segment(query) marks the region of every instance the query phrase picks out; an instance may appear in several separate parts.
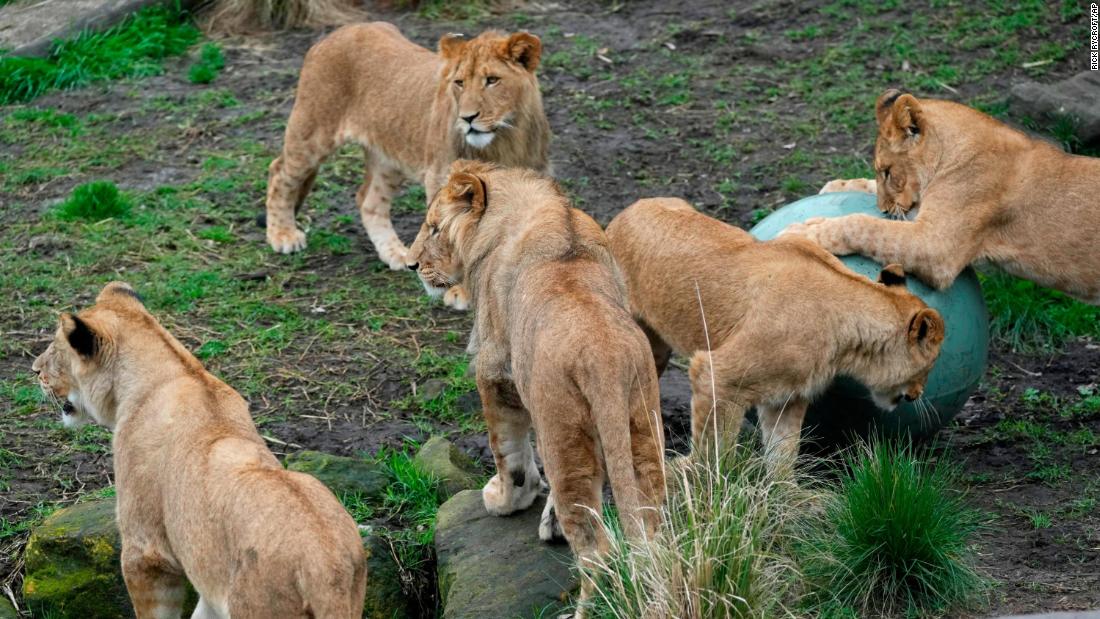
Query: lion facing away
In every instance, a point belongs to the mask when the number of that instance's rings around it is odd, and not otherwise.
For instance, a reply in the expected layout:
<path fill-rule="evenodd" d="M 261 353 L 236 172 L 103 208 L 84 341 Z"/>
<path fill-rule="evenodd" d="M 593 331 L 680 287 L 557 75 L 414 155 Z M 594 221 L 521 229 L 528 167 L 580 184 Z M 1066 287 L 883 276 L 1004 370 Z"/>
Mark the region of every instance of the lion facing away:
<path fill-rule="evenodd" d="M 650 339 L 658 371 L 663 371 L 673 351 L 690 357 L 693 450 L 718 442 L 724 446 L 735 442 L 746 410 L 756 406 L 768 454 L 774 465 L 788 468 L 798 451 L 798 439 L 807 405 L 841 373 L 865 383 L 879 407 L 890 410 L 903 399 L 919 399 L 945 334 L 941 316 L 905 289 L 904 274 L 894 265 L 884 268 L 878 284 L 849 270 L 835 257 L 805 238 L 793 237 L 760 243 L 746 232 L 705 215 L 678 198 L 656 198 L 639 201 L 622 212 L 608 225 L 607 236 L 627 282 L 631 311 Z"/>
<path fill-rule="evenodd" d="M 475 323 L 470 348 L 476 351 L 476 377 L 497 470 L 482 492 L 487 511 L 501 516 L 530 506 L 540 489 L 540 477 L 528 435 L 532 425 L 551 491 L 538 534 L 546 540 L 560 530 L 582 563 L 607 550 L 607 540 L 598 522 L 604 479 L 608 478 L 627 534 L 637 537 L 643 530 L 652 534 L 659 518 L 657 509 L 664 501 L 663 437 L 657 378 L 647 340 L 626 309 L 626 291 L 602 230 L 589 216 L 572 207 L 552 180 L 528 170 L 503 168 L 483 162 L 457 161 L 449 179 L 430 206 L 424 223 L 410 250 L 410 264 L 428 287 L 442 288 L 463 276 L 472 295 Z"/>
<path fill-rule="evenodd" d="M 807 236 L 835 254 L 863 254 L 883 263 L 895 262 L 936 288 L 947 288 L 967 265 L 984 259 L 1010 273 L 1059 290 L 1092 304 L 1100 304 L 1100 253 L 1095 242 L 1100 232 L 1100 213 L 1096 197 L 1100 189 L 1100 159 L 1066 154 L 1051 144 L 1030 137 L 974 109 L 950 101 L 922 99 L 890 89 L 880 97 L 875 108 L 878 126 L 874 163 L 877 178 L 829 182 L 822 192 L 852 190 L 877 193 L 879 208 L 897 220 L 855 215 L 828 219 L 818 218 L 788 227 L 787 231 Z"/>
<path fill-rule="evenodd" d="M 391 23 L 376 22 L 341 27 L 311 48 L 303 63 L 294 106 L 287 126 L 282 154 L 271 164 L 266 207 L 267 240 L 275 251 L 289 253 L 305 248 L 305 233 L 296 226 L 295 216 L 310 189 L 322 160 L 342 144 L 355 143 L 363 147 L 366 159 L 365 179 L 356 196 L 362 222 L 382 261 L 395 269 L 404 268 L 406 248 L 394 231 L 390 217 L 390 201 L 405 178 L 424 183 L 429 201 L 439 188 L 451 162 L 460 158 L 480 159 L 547 172 L 550 134 L 535 73 L 540 61 L 541 41 L 527 32 L 508 34 L 490 30 L 469 41 L 457 34 L 441 37 L 438 54 L 408 41 Z"/>
<path fill-rule="evenodd" d="M 193 618 L 212 619 L 276 617 L 358 619 L 362 612 L 367 577 L 365 558 L 356 524 L 329 490 L 313 477 L 284 470 L 257 432 L 242 396 L 212 375 L 148 313 L 130 286 L 114 281 L 101 291 L 94 306 L 75 314 L 62 314 L 53 342 L 32 364 L 46 395 L 63 403 L 62 418 L 67 426 L 92 421 L 111 428 L 123 576 L 138 619 L 180 617 L 188 579 L 201 596 Z"/>

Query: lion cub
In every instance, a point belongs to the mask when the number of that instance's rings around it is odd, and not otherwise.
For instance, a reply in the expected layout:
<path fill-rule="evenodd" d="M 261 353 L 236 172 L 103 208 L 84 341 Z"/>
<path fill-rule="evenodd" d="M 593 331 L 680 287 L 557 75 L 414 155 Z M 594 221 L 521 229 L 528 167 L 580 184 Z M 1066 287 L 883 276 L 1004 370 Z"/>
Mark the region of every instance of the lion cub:
<path fill-rule="evenodd" d="M 918 98 L 890 89 L 877 102 L 878 133 L 874 162 L 877 178 L 829 182 L 822 191 L 864 191 L 878 194 L 879 208 L 899 220 L 895 221 L 862 215 L 814 219 L 790 226 L 786 231 L 805 235 L 835 254 L 864 254 L 882 263 L 895 262 L 936 288 L 948 287 L 965 267 L 976 261 L 987 260 L 1013 274 L 1065 292 L 1091 304 L 1100 304 L 1100 253 L 1097 249 L 1100 221 L 1096 198 L 1100 188 L 1100 159 L 1069 155 L 1049 143 L 1032 138 L 974 109 L 949 101 Z"/>
<path fill-rule="evenodd" d="M 486 510 L 499 516 L 529 507 L 540 490 L 540 477 L 528 436 L 532 425 L 551 490 L 538 534 L 548 540 L 559 526 L 574 553 L 584 561 L 605 550 L 607 541 L 598 523 L 605 472 L 628 535 L 654 530 L 665 494 L 662 429 L 657 377 L 646 338 L 626 310 L 626 291 L 602 231 L 590 217 L 570 205 L 553 181 L 530 170 L 508 169 L 481 162 L 457 161 L 448 180 L 430 206 L 423 225 L 410 250 L 410 269 L 416 269 L 426 286 L 441 290 L 458 276 L 464 277 L 472 294 L 475 322 L 470 349 L 476 351 L 476 375 L 497 471 L 482 491 Z"/>
<path fill-rule="evenodd" d="M 114 281 L 100 292 L 94 306 L 75 315 L 63 313 L 52 344 L 32 364 L 46 395 L 63 401 L 63 421 L 70 426 L 90 420 L 112 428 L 118 521 L 122 542 L 122 572 L 138 619 L 180 617 L 186 577 L 201 595 L 194 619 L 257 617 L 358 619 L 362 612 L 367 577 L 365 559 L 356 524 L 327 488 L 310 476 L 284 470 L 257 433 L 244 400 L 231 388 L 212 375 L 148 313 L 130 286 Z"/>
<path fill-rule="evenodd" d="M 391 199 L 405 177 L 424 184 L 429 201 L 439 188 L 451 162 L 459 158 L 481 159 L 547 171 L 550 134 L 535 73 L 542 55 L 540 38 L 525 32 L 510 34 L 490 30 L 469 41 L 457 34 L 441 37 L 438 54 L 408 41 L 391 23 L 376 22 L 342 27 L 315 45 L 305 57 L 281 156 L 271 164 L 266 207 L 267 240 L 275 251 L 289 253 L 305 248 L 305 234 L 295 225 L 295 215 L 310 189 L 321 161 L 344 143 L 357 143 L 364 148 L 366 159 L 365 179 L 356 196 L 362 222 L 382 261 L 395 269 L 404 268 L 406 249 L 394 231 L 390 218 Z"/>
<path fill-rule="evenodd" d="M 631 311 L 650 339 L 659 372 L 663 370 L 672 351 L 691 356 L 692 432 L 695 450 L 718 440 L 733 443 L 747 409 L 756 406 L 768 453 L 776 465 L 789 467 L 797 453 L 802 421 L 809 402 L 825 390 L 838 374 L 850 375 L 868 386 L 877 406 L 891 410 L 902 398 L 919 399 L 944 337 L 944 324 L 939 314 L 906 290 L 903 273 L 895 264 L 884 269 L 877 284 L 845 268 L 839 260 L 810 241 L 794 237 L 759 243 L 749 233 L 699 213 L 681 199 L 659 198 L 638 201 L 618 215 L 606 229 L 611 248 L 626 278 Z"/>

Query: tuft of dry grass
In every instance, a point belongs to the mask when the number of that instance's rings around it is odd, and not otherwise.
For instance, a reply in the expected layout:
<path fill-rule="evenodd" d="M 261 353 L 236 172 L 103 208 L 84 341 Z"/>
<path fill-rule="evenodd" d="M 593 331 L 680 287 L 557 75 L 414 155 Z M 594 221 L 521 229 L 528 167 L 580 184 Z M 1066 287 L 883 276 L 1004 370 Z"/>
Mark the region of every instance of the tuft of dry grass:
<path fill-rule="evenodd" d="M 245 34 L 295 28 L 311 28 L 341 25 L 363 20 L 367 17 L 358 0 L 215 0 L 201 20 L 204 30 L 214 34 Z"/>

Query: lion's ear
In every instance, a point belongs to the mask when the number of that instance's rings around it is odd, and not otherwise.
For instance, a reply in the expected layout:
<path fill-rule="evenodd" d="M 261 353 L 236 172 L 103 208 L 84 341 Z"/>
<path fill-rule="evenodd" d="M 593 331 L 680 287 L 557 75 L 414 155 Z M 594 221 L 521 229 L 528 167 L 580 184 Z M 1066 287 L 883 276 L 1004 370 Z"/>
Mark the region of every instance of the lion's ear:
<path fill-rule="evenodd" d="M 877 281 L 887 286 L 905 286 L 906 282 L 906 276 L 902 267 L 898 264 L 889 264 L 881 270 Z"/>
<path fill-rule="evenodd" d="M 446 59 L 453 59 L 459 56 L 467 41 L 463 35 L 459 33 L 450 33 L 441 37 L 438 44 L 439 53 Z"/>
<path fill-rule="evenodd" d="M 910 94 L 900 94 L 889 104 L 885 104 L 886 94 L 881 98 L 883 110 L 878 114 L 880 127 L 887 126 L 891 127 L 906 138 L 919 137 L 925 130 L 925 120 L 922 108 L 917 99 Z"/>
<path fill-rule="evenodd" d="M 890 88 L 885 91 L 877 100 L 875 108 L 876 120 L 880 126 L 889 115 L 893 105 L 899 97 L 905 94 L 902 90 L 895 88 Z"/>
<path fill-rule="evenodd" d="M 541 51 L 541 40 L 536 36 L 527 32 L 518 32 L 511 35 L 506 41 L 504 54 L 507 59 L 523 67 L 530 72 L 534 72 L 540 63 Z"/>
<path fill-rule="evenodd" d="M 71 347 L 82 357 L 89 359 L 95 357 L 99 350 L 99 337 L 91 326 L 84 320 L 75 315 L 65 312 L 60 317 L 61 329 Z"/>
<path fill-rule="evenodd" d="M 941 316 L 936 310 L 929 308 L 923 308 L 915 313 L 909 321 L 907 337 L 910 345 L 919 347 L 923 350 L 930 352 L 941 344 L 945 336 L 945 326 Z"/>
<path fill-rule="evenodd" d="M 450 178 L 449 185 L 449 191 L 455 200 L 464 204 L 466 210 L 476 217 L 480 217 L 484 211 L 487 201 L 487 188 L 482 178 L 471 172 L 454 172 Z"/>

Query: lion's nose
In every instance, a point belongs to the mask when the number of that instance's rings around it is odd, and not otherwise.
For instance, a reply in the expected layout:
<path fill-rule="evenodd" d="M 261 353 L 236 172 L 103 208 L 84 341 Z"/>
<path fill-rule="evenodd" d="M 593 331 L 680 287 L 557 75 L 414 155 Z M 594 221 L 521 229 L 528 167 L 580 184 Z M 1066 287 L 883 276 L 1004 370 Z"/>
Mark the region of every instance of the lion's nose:
<path fill-rule="evenodd" d="M 469 115 L 461 115 L 461 118 L 468 123 L 472 123 L 480 114 L 480 112 L 476 112 Z"/>
<path fill-rule="evenodd" d="M 407 268 L 412 271 L 416 271 L 419 267 L 419 263 L 413 263 L 407 265 Z"/>

